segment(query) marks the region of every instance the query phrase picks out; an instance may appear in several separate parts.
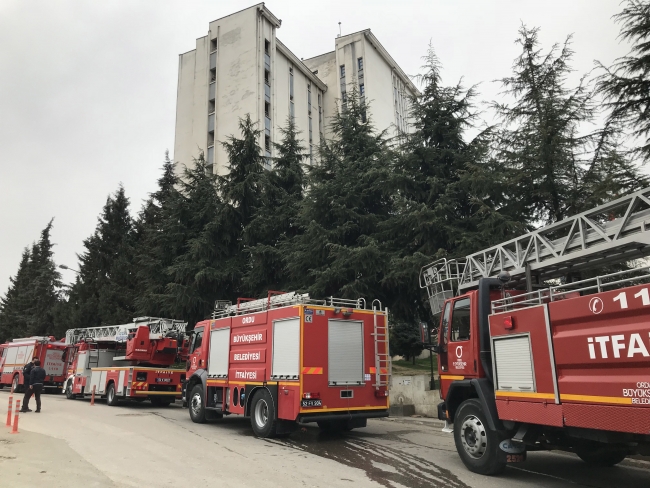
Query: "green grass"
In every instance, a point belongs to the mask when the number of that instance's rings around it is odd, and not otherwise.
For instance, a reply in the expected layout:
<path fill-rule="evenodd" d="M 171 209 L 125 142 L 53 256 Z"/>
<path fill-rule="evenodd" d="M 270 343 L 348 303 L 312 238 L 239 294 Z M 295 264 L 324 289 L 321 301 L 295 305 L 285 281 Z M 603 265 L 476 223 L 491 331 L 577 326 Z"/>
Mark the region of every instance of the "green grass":
<path fill-rule="evenodd" d="M 416 359 L 415 366 L 412 362 L 412 360 L 407 361 L 401 360 L 397 361 L 393 361 L 393 367 L 397 366 L 399 370 L 400 369 L 404 369 L 422 371 L 430 372 L 430 358 L 424 358 L 422 359 Z M 435 356 L 434 359 L 434 371 L 437 370 L 437 364 Z"/>

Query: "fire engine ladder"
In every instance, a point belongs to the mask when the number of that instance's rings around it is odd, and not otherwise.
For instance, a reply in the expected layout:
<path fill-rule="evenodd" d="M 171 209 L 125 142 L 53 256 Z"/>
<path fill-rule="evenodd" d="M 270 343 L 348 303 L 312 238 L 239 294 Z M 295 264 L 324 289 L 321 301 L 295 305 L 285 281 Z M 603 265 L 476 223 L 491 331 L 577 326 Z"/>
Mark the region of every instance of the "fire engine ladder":
<path fill-rule="evenodd" d="M 647 188 L 492 247 L 469 255 L 462 259 L 441 259 L 423 267 L 420 274 L 420 286 L 427 289 L 432 310 L 436 314 L 440 312 L 442 302 L 456 291 L 462 292 L 477 285 L 480 278 L 494 277 L 504 270 L 510 274 L 513 287 L 525 283 L 529 292 L 533 291 L 533 277 L 539 286 L 546 280 L 564 277 L 585 269 L 599 267 L 608 264 L 627 262 L 650 255 L 650 188 Z"/>
<path fill-rule="evenodd" d="M 390 383 L 391 367 L 391 359 L 389 351 L 389 339 L 388 316 L 388 309 L 385 310 L 383 325 L 378 322 L 378 313 L 382 308 L 380 300 L 374 300 L 372 304 L 374 323 L 374 328 L 373 335 L 374 339 L 375 361 L 375 376 L 373 386 L 377 390 L 383 387 L 388 388 Z M 379 346 L 383 343 L 383 347 Z"/>
<path fill-rule="evenodd" d="M 73 344 L 82 340 L 91 339 L 95 341 L 125 341 L 129 331 L 135 329 L 141 325 L 148 325 L 152 338 L 159 338 L 170 332 L 174 332 L 185 333 L 187 322 L 171 319 L 152 317 L 140 317 L 134 319 L 133 323 L 126 324 L 70 329 L 66 331 L 66 344 Z"/>

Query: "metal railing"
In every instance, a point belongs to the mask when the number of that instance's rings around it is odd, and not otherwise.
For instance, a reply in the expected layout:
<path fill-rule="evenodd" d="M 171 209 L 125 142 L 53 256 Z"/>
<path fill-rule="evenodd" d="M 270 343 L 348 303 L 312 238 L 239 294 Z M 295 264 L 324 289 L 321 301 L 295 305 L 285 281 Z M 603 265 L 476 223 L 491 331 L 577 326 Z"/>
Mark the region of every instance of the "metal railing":
<path fill-rule="evenodd" d="M 554 301 L 563 300 L 598 293 L 612 289 L 642 284 L 650 282 L 650 267 L 642 267 L 616 272 L 574 282 L 556 285 L 526 293 L 502 298 L 492 302 L 492 313 L 496 313 L 516 310 Z"/>
<path fill-rule="evenodd" d="M 273 295 L 269 297 L 260 299 L 242 300 L 237 304 L 233 304 L 229 301 L 217 301 L 213 312 L 211 318 L 216 319 L 245 314 L 260 312 L 276 308 L 300 304 L 323 306 L 327 306 L 339 308 L 366 309 L 366 302 L 364 298 L 353 299 L 349 299 L 330 297 L 320 300 L 310 298 L 309 293 L 301 294 L 294 292 Z"/>

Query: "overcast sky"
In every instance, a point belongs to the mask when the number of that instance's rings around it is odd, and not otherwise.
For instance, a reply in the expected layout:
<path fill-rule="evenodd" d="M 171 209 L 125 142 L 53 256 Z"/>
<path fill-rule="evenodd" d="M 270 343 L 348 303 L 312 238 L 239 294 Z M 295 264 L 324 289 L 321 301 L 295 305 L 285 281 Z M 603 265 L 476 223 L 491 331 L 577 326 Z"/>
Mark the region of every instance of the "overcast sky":
<path fill-rule="evenodd" d="M 76 254 L 83 252 L 82 241 L 93 232 L 106 197 L 123 183 L 135 215 L 149 192 L 154 191 L 166 149 L 173 153 L 178 54 L 195 48 L 195 39 L 207 34 L 208 22 L 254 4 L 251 0 L 52 1 L 0 0 L 0 295 L 4 294 L 17 269 L 22 249 L 34 241 L 50 219 L 54 217 L 55 262 L 77 268 Z M 306 58 L 333 50 L 340 20 L 343 34 L 369 28 L 408 75 L 416 75 L 430 40 L 443 64 L 444 81 L 451 84 L 463 77 L 467 85 L 480 83 L 480 99 L 491 100 L 498 96 L 499 86 L 492 81 L 509 74 L 519 50 L 514 43 L 520 23 L 541 27 L 540 38 L 544 47 L 563 41 L 568 34 L 574 33 L 574 67 L 579 75 L 592 69 L 595 58 L 606 64 L 627 52 L 627 46 L 617 41 L 619 29 L 610 17 L 620 10 L 619 0 L 399 0 L 272 0 L 265 4 L 283 22 L 277 36 L 299 57 Z M 73 281 L 74 274 L 65 271 L 64 281 Z"/>

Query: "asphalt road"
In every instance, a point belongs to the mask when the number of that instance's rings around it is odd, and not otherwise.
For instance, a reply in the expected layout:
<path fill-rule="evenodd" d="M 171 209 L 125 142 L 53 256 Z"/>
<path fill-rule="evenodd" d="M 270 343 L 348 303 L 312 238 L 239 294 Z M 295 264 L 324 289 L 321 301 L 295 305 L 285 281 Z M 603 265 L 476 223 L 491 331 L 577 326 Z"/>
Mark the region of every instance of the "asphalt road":
<path fill-rule="evenodd" d="M 248 419 L 233 417 L 204 425 L 192 424 L 186 409 L 176 405 L 165 408 L 153 408 L 148 402 L 111 407 L 100 401 L 92 407 L 87 399 L 71 401 L 57 395 L 44 395 L 42 413 L 21 414 L 18 435 L 10 435 L 7 428 L 0 430 L 0 487 L 185 487 L 189 486 L 252 487 L 393 487 L 512 488 L 524 486 L 549 487 L 583 486 L 609 488 L 650 486 L 650 463 L 630 459 L 613 468 L 591 468 L 572 455 L 563 453 L 530 453 L 526 463 L 511 466 L 498 478 L 481 477 L 467 471 L 456 454 L 451 435 L 442 433 L 434 420 L 411 418 L 397 418 L 370 421 L 367 428 L 336 436 L 321 434 L 315 426 L 307 425 L 287 438 L 263 441 L 253 437 Z M 0 394 L 0 412 L 5 412 L 9 393 L 3 390 Z"/>

